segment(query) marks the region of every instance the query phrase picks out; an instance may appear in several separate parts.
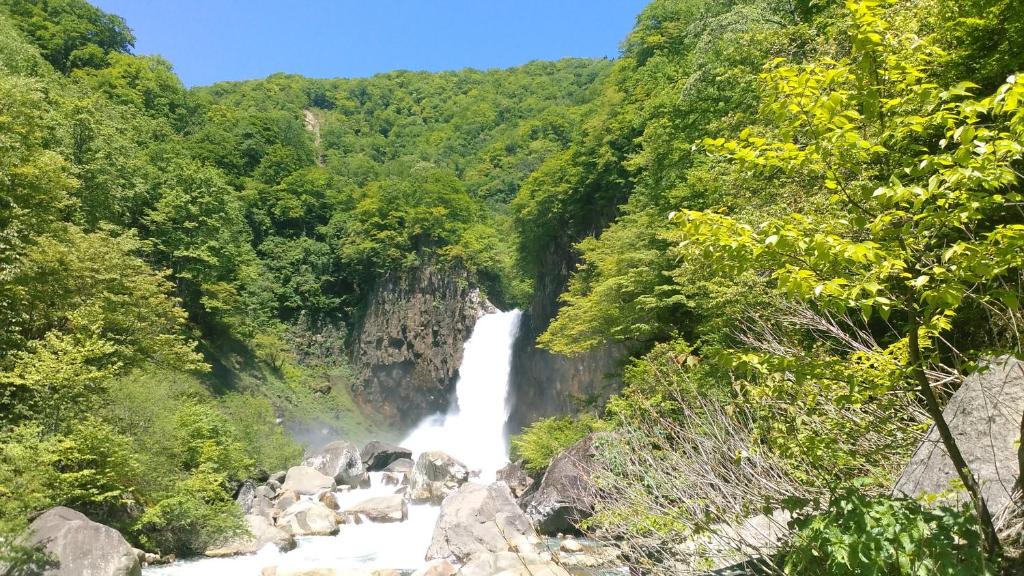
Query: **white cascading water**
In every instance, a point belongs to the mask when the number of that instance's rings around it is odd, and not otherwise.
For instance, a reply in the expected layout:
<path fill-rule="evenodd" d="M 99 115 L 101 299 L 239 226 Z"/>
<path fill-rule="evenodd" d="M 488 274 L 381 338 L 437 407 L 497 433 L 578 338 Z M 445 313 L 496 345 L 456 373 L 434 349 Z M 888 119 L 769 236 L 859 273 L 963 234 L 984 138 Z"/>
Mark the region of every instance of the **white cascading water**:
<path fill-rule="evenodd" d="M 521 312 L 514 310 L 484 315 L 477 321 L 470 339 L 466 342 L 456 390 L 457 404 L 444 416 L 436 415 L 425 420 L 400 444 L 417 454 L 431 450 L 441 450 L 461 461 L 471 470 L 480 472 L 480 482 L 493 482 L 495 472 L 508 462 L 508 449 L 505 427 L 509 413 L 507 398 L 512 349 L 517 334 Z"/>
<path fill-rule="evenodd" d="M 466 342 L 456 390 L 456 405 L 445 415 L 435 415 L 424 420 L 401 444 L 414 452 L 414 457 L 423 451 L 441 450 L 462 461 L 469 468 L 480 472 L 479 482 L 492 482 L 496 471 L 508 461 L 507 438 L 504 431 L 509 409 L 507 398 L 512 349 L 517 332 L 521 313 L 516 310 L 484 315 L 478 319 L 470 339 Z M 255 555 L 224 558 L 190 560 L 144 569 L 144 576 L 254 576 L 270 565 L 282 570 L 310 570 L 320 568 L 348 568 L 415 570 L 422 567 L 439 511 L 438 506 L 410 504 L 408 520 L 399 523 L 342 525 L 337 536 L 301 537 L 295 550 L 283 554 L 270 544 Z M 382 484 L 381 473 L 371 473 L 371 488 L 335 493 L 340 507 L 344 510 L 372 497 L 393 494 L 395 487 Z"/>

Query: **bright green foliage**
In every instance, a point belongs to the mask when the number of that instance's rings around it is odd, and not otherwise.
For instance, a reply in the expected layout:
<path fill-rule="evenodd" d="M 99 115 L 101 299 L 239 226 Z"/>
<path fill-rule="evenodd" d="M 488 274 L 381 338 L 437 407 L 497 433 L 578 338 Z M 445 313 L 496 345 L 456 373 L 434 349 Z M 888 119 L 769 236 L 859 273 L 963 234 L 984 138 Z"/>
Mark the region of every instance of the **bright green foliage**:
<path fill-rule="evenodd" d="M 241 520 L 241 511 L 229 495 L 220 488 L 224 476 L 209 472 L 198 472 L 182 480 L 159 502 L 146 510 L 137 522 L 136 529 L 141 535 L 140 540 L 147 548 L 163 552 L 190 555 L 200 554 L 206 550 L 242 533 Z"/>
<path fill-rule="evenodd" d="M 526 428 L 511 440 L 513 458 L 522 458 L 527 471 L 533 473 L 543 472 L 550 464 L 553 458 L 589 434 L 604 428 L 604 422 L 591 416 L 584 415 L 577 417 L 551 417 L 538 420 Z"/>
<path fill-rule="evenodd" d="M 822 513 L 795 519 L 796 533 L 786 553 L 785 568 L 787 574 L 795 576 L 878 576 L 919 575 L 958 576 L 995 574 L 993 567 L 984 557 L 975 518 L 969 509 L 945 507 L 927 508 L 914 500 L 883 497 L 867 497 L 851 489 L 835 496 Z"/>

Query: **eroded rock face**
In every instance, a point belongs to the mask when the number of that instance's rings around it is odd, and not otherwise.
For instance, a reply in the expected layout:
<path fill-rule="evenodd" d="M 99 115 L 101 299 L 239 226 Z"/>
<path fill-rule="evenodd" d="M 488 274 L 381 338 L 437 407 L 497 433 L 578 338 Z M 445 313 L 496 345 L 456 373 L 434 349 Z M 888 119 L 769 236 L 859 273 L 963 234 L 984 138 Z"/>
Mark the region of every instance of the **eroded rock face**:
<path fill-rule="evenodd" d="M 289 469 L 284 483 L 282 487 L 282 492 L 286 492 L 290 491 L 302 495 L 313 495 L 326 490 L 334 490 L 336 487 L 336 482 L 331 476 L 324 474 L 312 467 L 308 466 L 296 466 Z"/>
<path fill-rule="evenodd" d="M 371 441 L 365 446 L 361 452 L 362 459 L 367 471 L 372 472 L 380 471 L 384 470 L 395 461 L 412 458 L 412 451 L 399 446 L 377 441 Z"/>
<path fill-rule="evenodd" d="M 446 411 L 454 388 L 458 369 L 461 364 L 464 344 L 468 338 L 478 317 L 485 311 L 493 309 L 471 285 L 469 273 L 460 268 L 439 268 L 428 263 L 413 271 L 388 275 L 379 281 L 372 294 L 363 320 L 357 330 L 352 357 L 358 373 L 353 389 L 355 397 L 363 407 L 376 413 L 390 424 L 410 427 L 427 415 Z"/>
<path fill-rule="evenodd" d="M 411 500 L 415 502 L 430 502 L 439 505 L 446 497 L 468 481 L 469 475 L 467 467 L 459 461 L 443 452 L 437 451 L 423 452 L 418 458 L 413 470 L 408 493 Z"/>
<path fill-rule="evenodd" d="M 353 487 L 369 487 L 369 479 L 358 447 L 352 442 L 340 440 L 328 444 L 304 460 L 303 465 L 311 467 L 324 474 L 333 477 L 338 485 L 347 485 Z"/>
<path fill-rule="evenodd" d="M 578 526 L 580 521 L 593 515 L 594 495 L 590 480 L 596 440 L 601 434 L 595 433 L 587 436 L 554 458 L 543 478 L 536 492 L 527 497 L 524 502 L 527 514 L 541 534 L 554 535 L 560 533 L 579 533 Z"/>
<path fill-rule="evenodd" d="M 248 536 L 236 539 L 222 546 L 205 551 L 205 555 L 209 557 L 222 557 L 256 553 L 268 544 L 272 544 L 282 551 L 288 551 L 296 548 L 296 541 L 292 535 L 274 526 L 266 517 L 259 515 L 247 515 L 245 518 L 246 526 L 249 532 Z"/>
<path fill-rule="evenodd" d="M 443 559 L 464 563 L 471 559 L 474 555 L 513 551 L 528 553 L 538 540 L 529 520 L 518 506 L 507 485 L 501 481 L 487 486 L 471 483 L 466 484 L 444 499 L 426 557 L 428 560 Z"/>
<path fill-rule="evenodd" d="M 1024 413 L 1024 362 L 1007 356 L 987 363 L 989 370 L 969 376 L 951 398 L 943 413 L 966 461 L 979 481 L 987 504 L 994 517 L 1009 501 L 1020 472 L 1017 441 L 1021 433 L 1021 420 Z M 896 484 L 894 492 L 914 496 L 947 491 L 958 476 L 934 426 L 932 426 Z M 967 495 L 961 491 L 956 498 L 967 503 Z"/>
<path fill-rule="evenodd" d="M 400 495 L 387 496 L 370 498 L 346 510 L 344 514 L 358 514 L 372 522 L 381 523 L 401 522 L 408 519 L 408 506 L 406 500 Z"/>
<path fill-rule="evenodd" d="M 60 565 L 44 572 L 47 576 L 141 576 L 141 563 L 135 551 L 117 530 L 90 520 L 84 515 L 67 507 L 55 507 L 45 512 L 32 522 L 26 535 L 21 542 L 28 546 L 41 545 Z"/>

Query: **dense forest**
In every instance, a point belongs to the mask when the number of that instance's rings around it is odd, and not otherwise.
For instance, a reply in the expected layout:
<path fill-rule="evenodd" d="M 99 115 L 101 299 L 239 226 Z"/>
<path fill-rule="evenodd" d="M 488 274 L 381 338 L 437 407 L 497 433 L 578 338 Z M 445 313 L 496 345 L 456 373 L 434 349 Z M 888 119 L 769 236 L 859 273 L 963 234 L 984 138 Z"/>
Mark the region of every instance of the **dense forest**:
<path fill-rule="evenodd" d="M 35 513 L 60 503 L 120 530 L 139 548 L 189 555 L 238 532 L 241 518 L 232 497 L 241 481 L 286 467 L 303 453 L 287 426 L 331 425 L 343 433 L 389 432 L 352 403 L 347 341 L 377 280 L 428 265 L 461 270 L 500 308 L 523 306 L 550 272 L 552 253 L 566 255 L 568 275 L 558 313 L 537 345 L 568 357 L 614 344 L 625 348 L 622 391 L 566 417 L 540 420 L 513 440 L 513 451 L 533 472 L 544 471 L 556 454 L 592 432 L 603 432 L 594 480 L 601 495 L 583 530 L 622 549 L 623 559 L 644 574 L 679 574 L 707 567 L 700 551 L 679 547 L 763 511 L 786 511 L 793 537 L 762 566 L 772 574 L 1008 574 L 1024 540 L 991 516 L 967 465 L 957 465 L 968 503 L 936 506 L 892 494 L 892 485 L 951 394 L 990 357 L 1022 354 L 1024 85 L 1024 4 L 1011 0 L 652 0 L 614 59 L 537 62 L 506 70 L 382 74 L 371 78 L 318 80 L 284 74 L 187 90 L 161 57 L 132 55 L 134 36 L 124 21 L 81 0 L 0 0 L 0 566 L 31 566 L 38 560 L 15 540 Z"/>

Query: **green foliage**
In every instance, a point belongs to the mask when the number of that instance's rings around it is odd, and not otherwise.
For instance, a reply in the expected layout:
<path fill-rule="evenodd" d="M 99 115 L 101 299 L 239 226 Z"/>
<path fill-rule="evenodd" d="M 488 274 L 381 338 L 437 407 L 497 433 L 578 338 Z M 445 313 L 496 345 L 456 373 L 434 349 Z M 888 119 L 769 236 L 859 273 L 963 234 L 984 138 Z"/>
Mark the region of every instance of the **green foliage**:
<path fill-rule="evenodd" d="M 606 428 L 602 421 L 592 416 L 582 415 L 578 417 L 551 417 L 538 420 L 526 428 L 511 440 L 513 459 L 523 459 L 526 470 L 531 473 L 542 473 L 550 464 L 553 458 L 589 434 Z"/>
<path fill-rule="evenodd" d="M 140 540 L 147 548 L 165 553 L 173 553 L 185 555 L 196 555 L 243 533 L 241 511 L 229 495 L 220 488 L 224 479 L 222 475 L 210 472 L 197 472 L 180 481 L 157 503 L 146 510 L 138 520 L 135 529 L 140 536 Z"/>
<path fill-rule="evenodd" d="M 785 571 L 794 576 L 841 576 L 982 575 L 997 573 L 982 552 L 981 539 L 975 517 L 969 509 L 941 506 L 929 509 L 914 500 L 883 497 L 866 497 L 852 489 L 835 496 L 823 512 L 798 518 L 794 522 L 796 531 L 785 552 Z"/>

